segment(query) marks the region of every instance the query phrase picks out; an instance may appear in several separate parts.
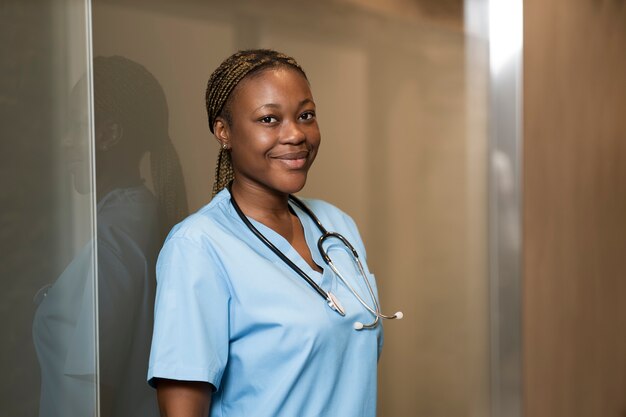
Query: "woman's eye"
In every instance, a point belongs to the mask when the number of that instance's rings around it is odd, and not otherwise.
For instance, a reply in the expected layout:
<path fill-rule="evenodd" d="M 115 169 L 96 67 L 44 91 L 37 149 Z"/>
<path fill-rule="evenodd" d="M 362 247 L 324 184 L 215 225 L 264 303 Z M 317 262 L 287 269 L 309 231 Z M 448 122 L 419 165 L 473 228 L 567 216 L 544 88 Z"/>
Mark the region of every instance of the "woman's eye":
<path fill-rule="evenodd" d="M 275 117 L 271 116 L 265 116 L 260 119 L 260 121 L 263 123 L 268 123 L 266 124 L 272 123 L 277 121 L 277 119 Z"/>
<path fill-rule="evenodd" d="M 307 112 L 304 113 L 299 117 L 303 120 L 309 120 L 314 118 L 315 117 L 315 113 L 312 111 Z"/>

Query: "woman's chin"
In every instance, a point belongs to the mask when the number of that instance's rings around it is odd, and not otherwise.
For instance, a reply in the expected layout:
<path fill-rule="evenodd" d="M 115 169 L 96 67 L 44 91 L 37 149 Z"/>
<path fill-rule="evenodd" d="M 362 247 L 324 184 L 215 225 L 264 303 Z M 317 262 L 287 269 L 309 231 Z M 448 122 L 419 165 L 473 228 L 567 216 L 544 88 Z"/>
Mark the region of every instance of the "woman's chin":
<path fill-rule="evenodd" d="M 279 190 L 284 193 L 289 194 L 293 194 L 297 193 L 303 189 L 306 183 L 307 176 L 305 172 L 304 174 L 292 175 L 280 182 L 282 183 L 279 186 Z"/>
<path fill-rule="evenodd" d="M 74 179 L 73 183 L 75 191 L 82 195 L 90 194 L 92 191 L 92 185 L 89 181 L 89 179 L 82 176 L 74 176 L 73 179 Z"/>
<path fill-rule="evenodd" d="M 300 172 L 296 173 L 293 173 L 277 175 L 271 177 L 267 177 L 263 179 L 257 179 L 247 178 L 238 180 L 238 178 L 243 178 L 235 174 L 235 185 L 240 191 L 256 189 L 258 191 L 263 190 L 271 194 L 293 194 L 297 193 L 303 189 L 306 183 L 307 176 L 306 172 Z"/>

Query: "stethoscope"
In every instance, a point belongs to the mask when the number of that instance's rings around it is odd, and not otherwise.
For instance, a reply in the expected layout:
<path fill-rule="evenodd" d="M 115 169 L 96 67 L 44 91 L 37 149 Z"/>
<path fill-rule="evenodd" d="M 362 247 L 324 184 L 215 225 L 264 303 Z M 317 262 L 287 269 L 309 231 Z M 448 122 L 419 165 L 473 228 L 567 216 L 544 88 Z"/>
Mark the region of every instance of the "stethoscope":
<path fill-rule="evenodd" d="M 357 299 L 375 318 L 373 322 L 365 324 L 361 322 L 355 322 L 353 328 L 358 330 L 375 328 L 381 319 L 402 319 L 404 314 L 400 311 L 391 316 L 382 314 L 379 304 L 356 250 L 345 237 L 338 233 L 327 231 L 313 212 L 300 200 L 293 195 L 289 195 L 289 199 L 313 220 L 322 234 L 317 243 L 318 250 L 324 261 Z M 368 305 L 337 268 L 322 245 L 329 238 L 335 238 L 341 242 L 352 256 L 361 276 L 365 282 L 374 307 Z M 345 317 L 345 310 L 336 296 L 330 291 L 326 292 L 316 283 L 300 268 L 264 236 L 249 220 L 239 207 L 231 191 L 230 200 L 235 210 L 248 229 L 284 262 L 310 285 L 327 303 L 330 308 Z"/>

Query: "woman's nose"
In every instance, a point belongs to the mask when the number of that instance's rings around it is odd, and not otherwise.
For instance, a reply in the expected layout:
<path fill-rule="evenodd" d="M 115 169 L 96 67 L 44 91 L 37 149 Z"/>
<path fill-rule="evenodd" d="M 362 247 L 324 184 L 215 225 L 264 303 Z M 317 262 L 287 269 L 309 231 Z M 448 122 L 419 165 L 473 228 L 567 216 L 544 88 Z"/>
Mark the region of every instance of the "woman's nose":
<path fill-rule="evenodd" d="M 304 131 L 297 121 L 286 121 L 281 135 L 281 143 L 288 143 L 297 144 L 306 140 L 306 135 Z"/>

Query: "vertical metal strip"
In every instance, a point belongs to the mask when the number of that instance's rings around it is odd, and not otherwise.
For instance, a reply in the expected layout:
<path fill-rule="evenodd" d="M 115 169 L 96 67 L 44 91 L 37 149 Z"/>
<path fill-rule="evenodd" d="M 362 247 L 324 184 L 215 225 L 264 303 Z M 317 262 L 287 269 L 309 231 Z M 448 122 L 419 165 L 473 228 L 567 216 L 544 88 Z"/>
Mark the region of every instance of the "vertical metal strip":
<path fill-rule="evenodd" d="M 472 349 L 475 370 L 472 379 L 472 405 L 469 417 L 489 417 L 491 408 L 490 367 L 489 277 L 488 254 L 488 183 L 489 90 L 488 39 L 489 30 L 488 19 L 488 0 L 464 0 L 465 67 L 466 165 L 466 231 L 466 263 L 469 274 L 466 278 L 474 282 L 468 282 L 468 308 L 479 322 L 473 324 Z"/>
<path fill-rule="evenodd" d="M 490 69 L 489 150 L 489 252 L 491 343 L 491 417 L 519 417 L 523 416 L 522 389 L 521 287 L 522 273 L 522 237 L 521 233 L 522 211 L 521 169 L 522 155 L 522 72 L 523 46 L 523 0 L 489 0 L 489 65 Z"/>
<path fill-rule="evenodd" d="M 91 204 L 90 211 L 91 235 L 93 240 L 92 247 L 92 256 L 94 323 L 94 336 L 95 386 L 95 417 L 100 417 L 100 376 L 99 353 L 99 317 L 98 294 L 98 271 L 97 208 L 95 142 L 94 90 L 93 85 L 93 51 L 92 28 L 92 5 L 91 0 L 84 0 L 85 20 L 86 60 L 85 65 L 86 71 L 88 107 L 88 145 L 90 160 L 90 167 L 89 172 L 91 188 Z"/>

